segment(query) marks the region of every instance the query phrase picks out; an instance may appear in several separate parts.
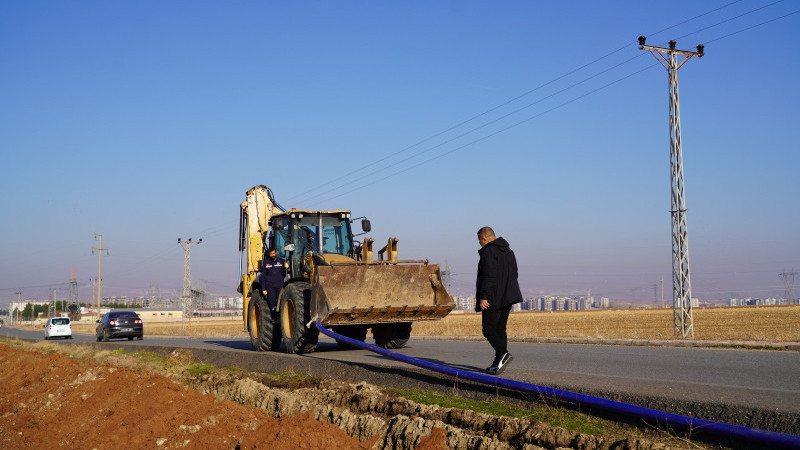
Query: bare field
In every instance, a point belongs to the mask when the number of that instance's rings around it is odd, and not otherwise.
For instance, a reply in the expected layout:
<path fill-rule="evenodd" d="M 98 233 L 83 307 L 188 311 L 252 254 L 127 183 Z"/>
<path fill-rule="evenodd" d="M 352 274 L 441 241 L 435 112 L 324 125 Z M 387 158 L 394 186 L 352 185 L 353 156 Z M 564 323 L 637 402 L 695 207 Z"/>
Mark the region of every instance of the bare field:
<path fill-rule="evenodd" d="M 566 311 L 548 312 L 520 312 L 511 314 L 508 324 L 508 337 L 555 337 L 617 339 L 673 339 L 672 309 L 632 309 L 626 310 Z M 721 307 L 695 308 L 693 313 L 695 338 L 702 340 L 719 340 L 781 342 L 800 342 L 800 305 L 787 305 L 782 306 L 746 307 Z M 450 315 L 438 322 L 419 322 L 414 325 L 414 335 L 441 336 L 481 336 L 481 315 L 476 313 Z"/>
<path fill-rule="evenodd" d="M 673 338 L 671 309 L 628 309 L 620 310 L 567 311 L 547 312 L 519 312 L 511 314 L 508 325 L 508 336 L 516 337 L 665 340 Z M 731 341 L 800 342 L 800 304 L 777 306 L 725 307 L 694 308 L 695 338 L 700 340 Z M 180 322 L 145 323 L 145 335 L 216 337 L 246 336 L 241 319 L 235 320 L 193 321 L 191 326 L 182 329 Z M 481 336 L 481 315 L 477 313 L 452 314 L 439 321 L 415 322 L 413 336 Z M 93 334 L 95 325 L 91 323 L 74 323 L 73 328 L 76 332 Z"/>

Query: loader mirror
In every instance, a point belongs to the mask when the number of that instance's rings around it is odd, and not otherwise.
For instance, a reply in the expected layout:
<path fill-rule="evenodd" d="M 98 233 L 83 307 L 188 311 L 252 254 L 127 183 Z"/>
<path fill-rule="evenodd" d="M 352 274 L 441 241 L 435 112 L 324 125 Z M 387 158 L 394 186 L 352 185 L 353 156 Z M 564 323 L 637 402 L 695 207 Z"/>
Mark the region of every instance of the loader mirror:
<path fill-rule="evenodd" d="M 363 219 L 361 222 L 362 230 L 365 232 L 370 232 L 371 230 L 371 224 L 369 220 L 367 219 Z"/>

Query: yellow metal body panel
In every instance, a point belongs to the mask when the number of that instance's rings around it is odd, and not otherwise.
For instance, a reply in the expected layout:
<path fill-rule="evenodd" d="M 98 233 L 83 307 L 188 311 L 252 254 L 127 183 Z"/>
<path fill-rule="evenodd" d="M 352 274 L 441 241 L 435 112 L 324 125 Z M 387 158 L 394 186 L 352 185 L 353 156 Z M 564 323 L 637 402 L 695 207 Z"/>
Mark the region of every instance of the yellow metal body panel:
<path fill-rule="evenodd" d="M 243 313 L 243 319 L 247 324 L 247 311 L 251 297 L 250 288 L 255 277 L 261 269 L 264 246 L 264 239 L 269 227 L 269 220 L 278 211 L 269 197 L 267 188 L 263 186 L 257 186 L 247 191 L 245 201 L 240 206 L 246 213 L 247 240 L 246 251 L 246 269 L 242 275 Z"/>

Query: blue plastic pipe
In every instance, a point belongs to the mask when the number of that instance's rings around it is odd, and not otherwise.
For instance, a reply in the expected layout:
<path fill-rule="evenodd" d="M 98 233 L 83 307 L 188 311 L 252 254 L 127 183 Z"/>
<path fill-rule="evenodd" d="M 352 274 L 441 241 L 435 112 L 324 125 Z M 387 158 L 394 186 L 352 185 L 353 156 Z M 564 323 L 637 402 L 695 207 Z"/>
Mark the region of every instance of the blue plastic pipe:
<path fill-rule="evenodd" d="M 402 362 L 440 373 L 492 386 L 497 386 L 524 393 L 541 395 L 561 401 L 565 400 L 572 403 L 628 417 L 636 418 L 655 426 L 722 438 L 743 444 L 776 449 L 800 449 L 800 436 L 791 435 L 689 417 L 625 403 L 554 388 L 511 380 L 485 374 L 461 370 L 393 352 L 383 348 L 337 334 L 323 327 L 318 319 L 317 328 L 324 334 L 340 342 L 374 352 Z"/>

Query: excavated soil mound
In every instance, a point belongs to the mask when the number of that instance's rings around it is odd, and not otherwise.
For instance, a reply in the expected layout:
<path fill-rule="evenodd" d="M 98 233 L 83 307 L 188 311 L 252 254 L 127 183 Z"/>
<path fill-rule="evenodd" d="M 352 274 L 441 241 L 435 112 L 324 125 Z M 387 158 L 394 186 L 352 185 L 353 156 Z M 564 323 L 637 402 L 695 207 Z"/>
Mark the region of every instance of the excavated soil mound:
<path fill-rule="evenodd" d="M 61 354 L 19 350 L 0 344 L 0 448 L 19 448 L 54 447 L 86 449 L 149 448 L 170 448 L 205 449 L 209 448 L 334 449 L 370 448 L 375 442 L 362 442 L 349 436 L 333 423 L 316 421 L 309 413 L 274 417 L 262 409 L 238 404 L 186 388 L 161 375 L 137 372 L 87 360 L 74 359 Z"/>

